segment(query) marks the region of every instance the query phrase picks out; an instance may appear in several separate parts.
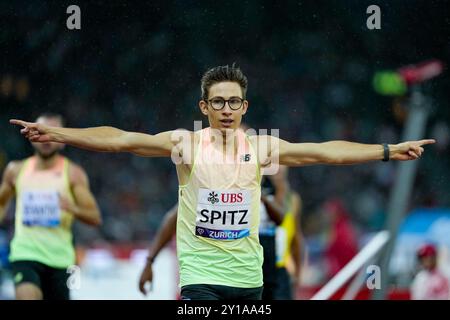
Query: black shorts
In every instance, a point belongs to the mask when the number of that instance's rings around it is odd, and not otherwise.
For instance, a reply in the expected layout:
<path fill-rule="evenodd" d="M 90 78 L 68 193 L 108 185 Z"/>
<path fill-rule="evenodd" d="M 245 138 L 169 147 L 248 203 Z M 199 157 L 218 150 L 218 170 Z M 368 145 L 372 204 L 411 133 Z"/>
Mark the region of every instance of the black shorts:
<path fill-rule="evenodd" d="M 286 268 L 282 267 L 281 268 L 277 268 L 277 272 L 276 270 L 278 281 L 276 287 L 274 291 L 274 300 L 292 300 L 293 298 L 293 288 L 290 275 L 289 274 Z"/>
<path fill-rule="evenodd" d="M 181 299 L 184 300 L 237 300 L 235 299 L 244 300 L 261 300 L 263 287 L 249 288 L 242 288 L 227 286 L 220 285 L 198 284 L 194 284 L 192 285 L 186 285 L 181 288 Z"/>
<path fill-rule="evenodd" d="M 264 300 L 273 300 L 278 280 L 277 274 L 276 261 L 275 236 L 269 235 L 261 235 L 260 233 L 259 237 L 260 243 L 263 248 L 264 256 L 263 267 L 262 265 L 263 272 L 263 276 L 264 288 L 262 298 Z"/>
<path fill-rule="evenodd" d="M 70 293 L 67 286 L 67 282 L 69 275 L 66 269 L 53 268 L 39 262 L 33 261 L 15 261 L 11 263 L 11 268 L 13 275 L 15 286 L 25 283 L 31 283 L 39 287 L 42 291 L 44 300 L 70 300 Z"/>

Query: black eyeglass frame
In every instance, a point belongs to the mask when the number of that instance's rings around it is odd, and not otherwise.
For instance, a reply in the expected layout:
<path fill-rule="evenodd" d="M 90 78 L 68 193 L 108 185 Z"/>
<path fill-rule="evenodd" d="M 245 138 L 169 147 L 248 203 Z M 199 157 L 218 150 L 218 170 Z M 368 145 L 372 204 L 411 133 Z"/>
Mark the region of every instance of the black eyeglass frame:
<path fill-rule="evenodd" d="M 221 97 L 213 97 L 215 98 L 205 100 L 211 105 L 211 106 L 214 110 L 218 111 L 222 110 L 225 106 L 226 103 L 228 103 L 229 107 L 234 111 L 236 111 L 240 109 L 242 107 L 245 100 L 245 99 L 238 97 L 231 97 L 231 98 L 227 100 Z M 238 108 L 233 108 L 229 102 L 229 101 L 233 99 L 237 99 L 241 100 L 241 102 Z M 216 108 L 212 105 L 211 101 L 215 99 L 221 99 L 222 101 L 222 105 L 220 108 Z"/>

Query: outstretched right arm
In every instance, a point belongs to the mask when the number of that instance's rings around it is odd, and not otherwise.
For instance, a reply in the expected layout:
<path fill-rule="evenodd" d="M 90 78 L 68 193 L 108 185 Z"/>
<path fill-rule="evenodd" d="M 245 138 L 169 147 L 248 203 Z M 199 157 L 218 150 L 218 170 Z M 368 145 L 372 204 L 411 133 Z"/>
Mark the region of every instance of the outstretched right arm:
<path fill-rule="evenodd" d="M 128 152 L 143 156 L 154 157 L 170 157 L 175 143 L 171 140 L 172 135 L 172 131 L 168 131 L 153 135 L 125 131 L 112 127 L 107 126 L 79 129 L 55 127 L 48 126 L 38 123 L 32 123 L 19 120 L 10 120 L 10 123 L 22 126 L 21 133 L 32 142 L 57 142 L 67 144 L 84 149 L 102 152 Z"/>

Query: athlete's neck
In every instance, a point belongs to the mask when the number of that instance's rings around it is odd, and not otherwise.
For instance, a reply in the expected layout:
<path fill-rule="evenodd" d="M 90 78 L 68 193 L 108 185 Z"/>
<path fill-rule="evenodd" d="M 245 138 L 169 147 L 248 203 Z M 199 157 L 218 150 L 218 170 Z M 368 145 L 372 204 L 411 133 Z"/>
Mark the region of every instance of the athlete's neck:
<path fill-rule="evenodd" d="M 225 152 L 233 150 L 236 155 L 238 147 L 238 129 L 219 129 L 211 127 L 210 130 L 210 137 L 212 141 L 216 148 L 221 149 Z"/>
<path fill-rule="evenodd" d="M 40 154 L 35 154 L 37 160 L 36 161 L 36 169 L 40 170 L 44 170 L 52 168 L 56 163 L 56 162 L 60 155 L 57 153 L 48 158 L 44 158 L 39 155 Z"/>

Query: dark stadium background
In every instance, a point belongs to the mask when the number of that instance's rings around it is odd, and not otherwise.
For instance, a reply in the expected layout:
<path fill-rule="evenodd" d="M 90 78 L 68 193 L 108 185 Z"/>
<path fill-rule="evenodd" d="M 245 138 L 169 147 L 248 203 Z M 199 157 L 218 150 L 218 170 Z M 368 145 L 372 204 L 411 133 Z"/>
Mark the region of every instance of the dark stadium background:
<path fill-rule="evenodd" d="M 244 120 L 251 127 L 257 129 L 280 128 L 280 136 L 291 141 L 314 142 L 342 139 L 366 143 L 399 142 L 408 110 L 405 97 L 385 97 L 376 93 L 372 85 L 373 73 L 382 70 L 391 70 L 433 58 L 447 62 L 450 55 L 450 24 L 447 1 L 207 1 L 124 1 L 121 5 L 111 1 L 4 1 L 0 2 L 0 133 L 0 169 L 4 168 L 8 161 L 26 157 L 32 152 L 30 145 L 8 121 L 11 117 L 32 120 L 41 112 L 56 111 L 65 115 L 68 126 L 79 127 L 110 125 L 123 129 L 152 133 L 183 127 L 192 130 L 194 120 L 202 120 L 207 126 L 207 119 L 201 117 L 197 105 L 200 95 L 200 77 L 207 68 L 236 62 L 248 76 L 250 109 Z M 140 158 L 125 154 L 99 154 L 67 147 L 64 153 L 87 169 L 93 191 L 101 207 L 104 223 L 99 230 L 76 225 L 76 244 L 87 245 L 135 243 L 145 245 L 152 239 L 164 214 L 177 199 L 177 182 L 175 168 L 169 160 Z M 303 230 L 308 238 L 322 234 L 326 221 L 323 204 L 332 199 L 341 199 L 359 236 L 382 229 L 385 221 L 387 199 L 395 177 L 396 164 L 382 162 L 348 167 L 305 167 L 290 170 L 290 182 L 303 198 Z M 450 117 L 449 93 L 450 77 L 448 71 L 423 86 L 423 92 L 432 99 L 432 111 L 427 124 L 426 137 L 438 139 L 438 143 L 427 150 L 420 162 L 409 208 L 450 207 L 449 121 Z M 66 7 L 75 3 L 81 7 L 81 30 L 66 29 Z M 381 30 L 368 30 L 366 7 L 376 3 L 381 9 Z M 9 237 L 12 232 L 10 214 L 0 230 Z"/>

